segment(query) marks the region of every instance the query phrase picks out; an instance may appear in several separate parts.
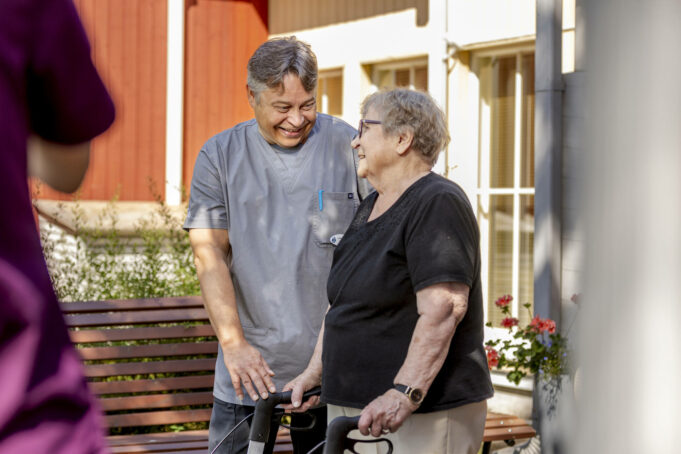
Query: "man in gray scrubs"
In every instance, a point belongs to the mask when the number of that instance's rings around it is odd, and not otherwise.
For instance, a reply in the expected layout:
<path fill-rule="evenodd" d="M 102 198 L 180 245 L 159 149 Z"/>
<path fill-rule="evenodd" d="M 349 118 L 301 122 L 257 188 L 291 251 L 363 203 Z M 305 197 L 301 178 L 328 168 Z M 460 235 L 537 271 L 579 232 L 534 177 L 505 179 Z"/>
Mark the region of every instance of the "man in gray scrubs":
<path fill-rule="evenodd" d="M 357 179 L 355 171 L 357 156 L 349 144 L 356 131 L 341 120 L 316 112 L 317 62 L 309 46 L 292 37 L 271 40 L 260 46 L 249 60 L 247 93 L 255 118 L 235 126 L 209 139 L 199 153 L 194 170 L 187 218 L 183 227 L 188 230 L 205 304 L 220 344 L 215 376 L 214 395 L 215 401 L 210 427 L 210 451 L 224 439 L 216 453 L 246 453 L 249 428 L 245 423 L 226 438 L 236 424 L 252 412 L 255 401 L 277 391 L 304 369 L 311 355 L 327 306 L 326 283 L 334 248 L 351 221 L 362 196 L 366 194 L 367 182 Z M 316 433 L 292 433 L 295 452 L 305 453 L 324 437 L 326 413 L 321 409 Z M 271 442 L 277 432 L 273 426 Z"/>

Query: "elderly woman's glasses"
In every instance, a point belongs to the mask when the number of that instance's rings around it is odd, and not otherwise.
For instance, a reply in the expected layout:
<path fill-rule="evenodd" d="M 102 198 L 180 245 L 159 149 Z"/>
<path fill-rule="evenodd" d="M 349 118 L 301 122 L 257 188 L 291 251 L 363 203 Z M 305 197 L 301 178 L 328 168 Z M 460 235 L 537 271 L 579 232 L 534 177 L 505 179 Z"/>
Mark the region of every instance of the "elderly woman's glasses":
<path fill-rule="evenodd" d="M 358 134 L 358 138 L 362 138 L 363 129 L 365 124 L 380 124 L 383 122 L 376 120 L 372 120 L 362 119 L 359 121 Z"/>

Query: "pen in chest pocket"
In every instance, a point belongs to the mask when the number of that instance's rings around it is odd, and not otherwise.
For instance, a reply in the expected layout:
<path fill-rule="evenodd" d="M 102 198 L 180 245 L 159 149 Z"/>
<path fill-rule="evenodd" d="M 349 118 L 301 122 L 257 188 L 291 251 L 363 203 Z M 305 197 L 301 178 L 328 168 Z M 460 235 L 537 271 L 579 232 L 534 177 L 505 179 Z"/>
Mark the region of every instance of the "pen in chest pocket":
<path fill-rule="evenodd" d="M 322 195 L 324 191 L 320 189 L 318 192 L 318 199 L 319 211 L 322 211 L 323 209 L 323 199 Z"/>

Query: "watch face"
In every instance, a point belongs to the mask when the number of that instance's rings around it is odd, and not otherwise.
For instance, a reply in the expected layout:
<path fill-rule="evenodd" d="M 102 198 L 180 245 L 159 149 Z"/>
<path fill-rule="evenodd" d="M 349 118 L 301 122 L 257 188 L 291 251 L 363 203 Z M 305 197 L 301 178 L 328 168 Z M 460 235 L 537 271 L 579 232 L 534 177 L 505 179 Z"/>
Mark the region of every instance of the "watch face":
<path fill-rule="evenodd" d="M 419 389 L 413 389 L 410 394 L 410 399 L 415 403 L 419 403 L 422 401 L 423 397 L 423 392 Z"/>

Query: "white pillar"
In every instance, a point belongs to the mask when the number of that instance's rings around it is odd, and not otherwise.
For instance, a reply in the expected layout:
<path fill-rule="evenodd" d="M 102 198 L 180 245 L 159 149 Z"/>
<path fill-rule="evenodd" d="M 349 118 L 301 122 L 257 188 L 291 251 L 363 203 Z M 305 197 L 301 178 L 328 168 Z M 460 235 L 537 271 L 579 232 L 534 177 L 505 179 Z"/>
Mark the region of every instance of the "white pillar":
<path fill-rule="evenodd" d="M 562 91 L 563 87 L 561 67 L 562 59 L 562 0 L 536 0 L 535 96 L 535 200 L 534 241 L 534 313 L 544 318 L 548 317 L 555 320 L 560 330 L 561 324 L 561 286 L 562 158 Z M 533 419 L 542 436 L 544 444 L 542 452 L 546 454 L 557 452 L 552 445 L 553 435 L 546 416 L 547 412 L 542 386 L 535 386 L 533 396 Z"/>
<path fill-rule="evenodd" d="M 584 390 L 577 403 L 580 412 L 576 420 L 580 430 L 572 439 L 571 453 L 633 453 L 678 452 L 679 406 L 681 399 L 681 330 L 679 326 L 681 319 L 681 199 L 681 61 L 678 57 L 678 45 L 681 41 L 681 3 L 675 0 L 585 0 L 587 149 L 585 154 L 586 184 L 585 188 L 586 218 L 585 282 L 580 311 L 580 356 Z"/>
<path fill-rule="evenodd" d="M 429 0 L 429 31 L 430 41 L 428 57 L 428 91 L 442 109 L 446 111 L 447 107 L 447 63 L 446 58 L 448 50 L 447 45 L 447 9 L 445 0 Z M 441 153 L 437 162 L 433 169 L 437 173 L 444 175 L 446 169 L 447 161 L 445 152 Z"/>
<path fill-rule="evenodd" d="M 179 205 L 181 201 L 182 171 L 183 155 L 183 119 L 184 75 L 185 0 L 168 0 L 167 42 L 167 84 L 166 107 L 166 149 L 165 186 L 166 204 L 171 205 Z"/>
<path fill-rule="evenodd" d="M 561 308 L 560 303 L 561 229 L 562 127 L 562 94 L 563 86 L 561 69 L 562 37 L 562 0 L 537 0 L 537 29 L 535 67 L 535 210 L 534 263 L 535 282 L 534 289 L 534 311 L 544 317 L 550 317 L 559 323 Z"/>

